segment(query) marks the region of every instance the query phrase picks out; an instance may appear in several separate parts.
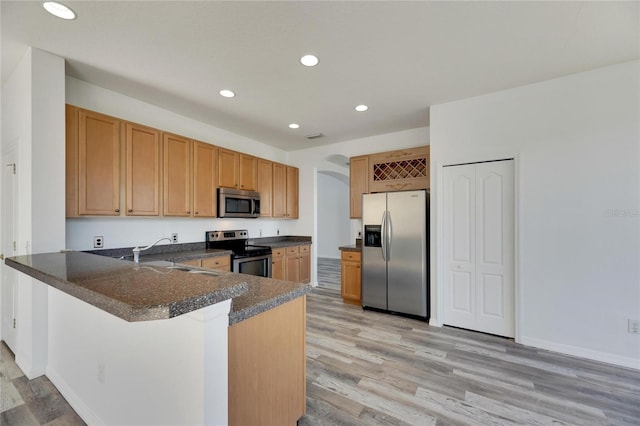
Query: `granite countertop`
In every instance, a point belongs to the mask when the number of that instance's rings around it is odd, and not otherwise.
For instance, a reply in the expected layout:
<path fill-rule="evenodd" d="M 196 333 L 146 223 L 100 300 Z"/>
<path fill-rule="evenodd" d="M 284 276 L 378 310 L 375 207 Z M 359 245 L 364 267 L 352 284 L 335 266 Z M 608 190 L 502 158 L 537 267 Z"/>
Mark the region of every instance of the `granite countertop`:
<path fill-rule="evenodd" d="M 352 245 L 341 246 L 340 245 L 339 250 L 344 251 L 361 252 L 362 250 L 362 249 L 361 245 L 357 245 L 354 244 Z"/>
<path fill-rule="evenodd" d="M 190 273 L 162 266 L 163 262 L 157 262 L 135 264 L 129 261 L 80 252 L 60 252 L 11 257 L 4 261 L 7 265 L 79 299 L 130 322 L 171 318 L 232 298 L 232 307 L 229 317 L 230 325 L 238 322 L 308 293 L 311 285 L 268 279 L 249 275 L 216 271 L 214 276 Z M 159 256 L 165 261 L 168 256 Z M 171 266 L 172 262 L 163 263 Z"/>
<path fill-rule="evenodd" d="M 312 244 L 312 238 L 308 236 L 276 236 L 274 237 L 268 237 L 254 238 L 249 240 L 249 244 L 257 245 L 261 245 L 268 246 L 273 248 L 282 247 L 302 245 L 308 244 Z"/>
<path fill-rule="evenodd" d="M 232 255 L 232 251 L 228 250 L 212 249 L 207 249 L 205 242 L 195 243 L 169 244 L 157 245 L 147 250 L 140 253 L 140 262 L 147 262 L 165 260 L 175 262 L 181 262 L 211 257 Z M 93 250 L 86 251 L 84 252 L 118 259 L 133 260 L 133 247 L 126 247 L 124 248 Z"/>

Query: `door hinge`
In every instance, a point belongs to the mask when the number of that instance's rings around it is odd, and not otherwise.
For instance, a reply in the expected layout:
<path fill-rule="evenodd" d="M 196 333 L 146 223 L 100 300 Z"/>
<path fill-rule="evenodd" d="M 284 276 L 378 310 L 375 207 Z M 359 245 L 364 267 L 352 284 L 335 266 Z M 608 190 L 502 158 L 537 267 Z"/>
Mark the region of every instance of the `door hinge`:
<path fill-rule="evenodd" d="M 16 173 L 16 163 L 11 163 L 6 165 L 8 167 L 12 167 L 13 174 L 15 175 Z"/>
<path fill-rule="evenodd" d="M 14 317 L 13 322 L 13 327 L 15 330 L 16 326 L 16 320 Z"/>
<path fill-rule="evenodd" d="M 13 251 L 16 251 L 17 249 L 16 245 L 16 241 L 13 241 Z"/>

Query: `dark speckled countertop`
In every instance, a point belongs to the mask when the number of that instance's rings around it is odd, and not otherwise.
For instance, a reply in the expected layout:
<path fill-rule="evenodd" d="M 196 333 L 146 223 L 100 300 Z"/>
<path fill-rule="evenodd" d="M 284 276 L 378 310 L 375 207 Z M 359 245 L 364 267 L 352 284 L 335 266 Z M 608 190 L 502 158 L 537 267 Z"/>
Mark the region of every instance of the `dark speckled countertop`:
<path fill-rule="evenodd" d="M 362 247 L 359 245 L 349 245 L 345 246 L 341 246 L 340 245 L 339 250 L 344 251 L 362 252 Z"/>
<path fill-rule="evenodd" d="M 232 298 L 232 308 L 229 317 L 230 325 L 238 322 L 308 293 L 312 289 L 309 285 L 252 276 L 243 274 L 218 272 L 216 277 L 182 271 L 151 263 L 136 263 L 82 252 L 60 252 L 19 256 L 6 259 L 5 264 L 47 284 L 129 322 L 165 319 L 180 315 Z M 220 251 L 213 253 L 206 250 L 197 257 L 192 253 L 184 259 L 227 254 Z M 181 259 L 181 253 L 170 253 L 146 258 Z"/>

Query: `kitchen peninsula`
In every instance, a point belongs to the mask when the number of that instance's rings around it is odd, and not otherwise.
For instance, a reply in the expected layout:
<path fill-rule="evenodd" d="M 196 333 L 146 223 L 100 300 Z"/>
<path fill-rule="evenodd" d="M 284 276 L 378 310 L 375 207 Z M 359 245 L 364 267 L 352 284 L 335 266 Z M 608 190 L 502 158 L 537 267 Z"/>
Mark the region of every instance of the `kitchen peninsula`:
<path fill-rule="evenodd" d="M 304 365 L 305 295 L 310 289 L 309 285 L 246 275 L 191 267 L 183 268 L 170 262 L 135 263 L 83 252 L 63 252 L 19 256 L 7 259 L 4 263 L 54 288 L 49 291 L 47 375 L 88 424 L 231 424 L 241 419 L 233 413 L 261 405 L 249 394 L 243 394 L 247 387 L 246 377 L 236 376 L 249 362 L 260 361 L 258 365 L 266 370 L 274 370 L 269 344 L 260 335 L 293 340 L 274 349 L 276 359 L 285 359 L 290 367 L 293 358 L 298 358 L 298 368 L 288 373 L 289 382 L 278 386 L 277 391 L 267 397 L 264 405 L 273 405 L 273 398 L 288 402 L 288 407 L 279 406 L 281 418 L 294 423 L 304 412 Z M 286 366 L 275 371 L 252 371 L 273 378 L 286 371 Z M 283 320 L 291 329 L 284 333 L 280 328 Z"/>

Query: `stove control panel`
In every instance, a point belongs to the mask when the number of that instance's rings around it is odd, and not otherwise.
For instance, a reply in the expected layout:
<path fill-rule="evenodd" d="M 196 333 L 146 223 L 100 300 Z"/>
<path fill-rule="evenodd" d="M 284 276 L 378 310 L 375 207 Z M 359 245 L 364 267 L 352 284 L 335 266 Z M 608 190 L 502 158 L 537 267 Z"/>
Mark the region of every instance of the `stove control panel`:
<path fill-rule="evenodd" d="M 230 230 L 228 231 L 210 231 L 206 232 L 206 240 L 209 242 L 217 241 L 236 240 L 244 240 L 248 239 L 248 230 Z"/>

